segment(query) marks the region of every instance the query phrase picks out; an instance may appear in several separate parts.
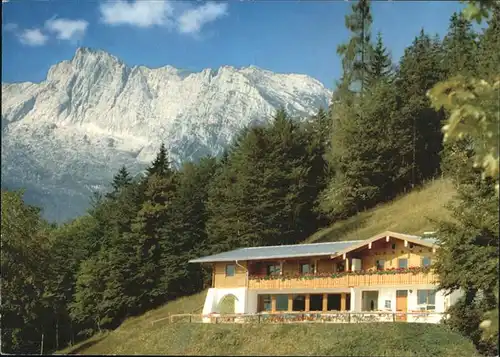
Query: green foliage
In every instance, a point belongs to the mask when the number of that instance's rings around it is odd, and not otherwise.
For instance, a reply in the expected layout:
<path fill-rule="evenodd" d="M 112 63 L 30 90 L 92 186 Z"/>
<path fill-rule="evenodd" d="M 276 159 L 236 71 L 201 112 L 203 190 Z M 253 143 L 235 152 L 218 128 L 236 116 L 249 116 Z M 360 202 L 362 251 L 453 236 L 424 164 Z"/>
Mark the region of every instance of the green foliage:
<path fill-rule="evenodd" d="M 207 224 L 208 239 L 213 252 L 239 247 L 288 243 L 300 241 L 317 228 L 318 219 L 313 209 L 317 195 L 323 184 L 318 178 L 324 175 L 325 165 L 322 156 L 326 139 L 322 133 L 321 126 L 326 125 L 326 115 L 321 114 L 302 127 L 296 124 L 281 110 L 276 113 L 273 123 L 266 127 L 258 127 L 248 130 L 232 149 L 226 164 L 220 167 L 210 187 L 207 205 L 209 216 Z"/>
<path fill-rule="evenodd" d="M 381 33 L 379 32 L 377 35 L 375 47 L 374 45 L 367 68 L 365 79 L 365 88 L 369 89 L 382 80 L 391 80 L 393 75 L 392 66 L 392 61 L 387 49 L 384 45 L 383 42 Z"/>
<path fill-rule="evenodd" d="M 354 89 L 363 93 L 365 78 L 368 72 L 370 55 L 372 50 L 370 42 L 371 36 L 371 29 L 372 19 L 369 0 L 361 0 L 351 5 L 352 13 L 345 16 L 345 26 L 352 34 L 350 39 L 347 43 L 337 46 L 337 54 L 341 57 L 342 63 L 343 74 L 340 86 L 344 90 Z"/>
<path fill-rule="evenodd" d="M 39 350 L 39 342 L 45 327 L 45 318 L 50 312 L 50 299 L 47 295 L 46 283 L 51 274 L 51 262 L 48 252 L 50 245 L 48 238 L 48 225 L 40 218 L 39 209 L 25 204 L 22 199 L 23 191 L 10 192 L 2 189 L 1 198 L 1 221 L 2 225 L 1 236 L 2 241 L 1 258 L 1 265 L 2 277 L 1 281 L 2 299 L 1 312 L 2 320 L 1 343 L 2 351 L 8 351 L 12 353 L 30 353 Z"/>
<path fill-rule="evenodd" d="M 498 2 L 495 0 L 480 0 L 482 1 L 474 0 L 460 0 L 468 3 L 466 8 L 464 11 L 464 15 L 470 20 L 474 20 L 478 23 L 482 22 L 483 18 L 487 17 L 492 9 L 498 8 Z"/>
<path fill-rule="evenodd" d="M 498 217 L 499 213 L 498 202 L 494 194 L 494 189 L 492 183 L 482 181 L 476 177 L 474 181 L 461 183 L 458 189 L 458 197 L 450 205 L 453 221 L 440 222 L 438 236 L 442 247 L 437 254 L 435 269 L 439 275 L 441 288 L 448 290 L 454 290 L 459 288 L 489 291 L 497 285 L 498 277 L 499 230 Z"/>
<path fill-rule="evenodd" d="M 167 151 L 163 142 L 160 147 L 159 151 L 155 159 L 150 166 L 146 170 L 148 175 L 151 176 L 154 174 L 158 174 L 160 176 L 168 175 L 171 171 L 171 164 L 169 160 Z"/>
<path fill-rule="evenodd" d="M 498 143 L 500 138 L 498 132 L 499 120 L 497 114 L 500 110 L 498 99 L 498 93 L 500 89 L 500 76 L 489 82 L 484 80 L 468 79 L 460 76 L 439 84 L 430 91 L 429 95 L 436 109 L 443 107 L 451 113 L 443 129 L 445 140 L 457 140 L 469 135 L 474 142 L 475 161 L 474 166 L 483 168 L 483 177 L 492 177 L 496 182 L 496 188 L 498 193 L 499 166 Z"/>
<path fill-rule="evenodd" d="M 118 191 L 123 187 L 130 185 L 132 181 L 132 179 L 126 167 L 122 166 L 116 175 L 114 176 L 113 180 L 112 185 L 114 192 Z"/>
<path fill-rule="evenodd" d="M 335 173 L 326 190 L 322 193 L 321 208 L 333 217 L 342 218 L 348 217 L 355 213 L 371 207 L 380 202 L 389 200 L 408 186 L 409 174 L 411 167 L 407 159 L 411 149 L 409 143 L 411 139 L 411 130 L 398 112 L 400 101 L 394 87 L 387 81 L 381 81 L 371 86 L 371 90 L 365 94 L 362 103 L 356 106 L 351 106 L 343 104 L 336 106 L 334 130 L 331 140 L 331 146 L 327 158 Z"/>
<path fill-rule="evenodd" d="M 426 96 L 426 91 L 445 77 L 445 70 L 442 65 L 444 53 L 439 39 L 432 39 L 422 30 L 411 46 L 406 49 L 400 63 L 396 81 L 397 90 L 400 95 L 402 105 L 398 113 L 406 123 L 407 127 L 411 128 L 412 136 L 409 142 L 413 148 L 404 161 L 412 163 L 412 169 L 410 182 L 412 186 L 416 185 L 439 174 L 440 162 L 440 153 L 442 149 L 441 121 L 443 120 L 443 113 L 432 109 L 429 100 Z"/>
<path fill-rule="evenodd" d="M 465 17 L 479 19 L 489 13 L 489 9 L 493 11 L 493 15 L 486 31 L 481 37 L 479 48 L 480 60 L 479 72 L 481 76 L 486 75 L 485 79 L 479 79 L 458 75 L 437 84 L 428 93 L 434 108 L 439 109 L 443 108 L 450 114 L 442 129 L 444 133 L 444 140 L 455 141 L 467 136 L 472 139 L 474 147 L 474 166 L 483 168 L 483 178 L 491 177 L 496 183 L 496 191 L 499 192 L 499 150 L 498 143 L 500 138 L 498 134 L 500 105 L 498 99 L 498 94 L 500 90 L 500 78 L 497 73 L 500 65 L 500 37 L 499 32 L 500 6 L 493 2 L 476 3 L 472 2 L 466 12 Z M 463 20 L 453 25 L 458 33 L 456 43 L 463 44 L 466 34 L 470 34 L 470 27 Z"/>
<path fill-rule="evenodd" d="M 492 303 L 486 299 L 477 296 L 473 291 L 468 291 L 470 292 L 461 298 L 452 306 L 448 309 L 449 317 L 446 321 L 445 324 L 455 331 L 470 339 L 483 356 L 493 356 L 498 354 L 498 335 L 482 336 L 482 332 L 480 327 L 480 323 L 484 318 L 486 311 L 492 308 Z"/>

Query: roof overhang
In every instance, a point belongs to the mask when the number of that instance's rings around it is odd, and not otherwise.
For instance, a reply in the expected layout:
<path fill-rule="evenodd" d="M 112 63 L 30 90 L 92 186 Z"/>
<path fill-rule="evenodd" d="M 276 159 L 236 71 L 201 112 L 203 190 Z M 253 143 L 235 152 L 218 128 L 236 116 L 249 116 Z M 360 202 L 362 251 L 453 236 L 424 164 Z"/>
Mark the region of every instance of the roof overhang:
<path fill-rule="evenodd" d="M 294 258 L 307 258 L 315 256 L 318 257 L 328 257 L 332 254 L 322 254 L 313 253 L 309 254 L 293 254 L 281 255 L 256 257 L 236 259 L 242 261 L 251 261 L 260 260 L 258 261 L 267 260 L 279 259 Z M 193 259 L 188 261 L 190 263 L 205 263 L 228 262 L 232 262 L 237 261 L 234 259 L 223 258 L 217 259 L 219 258 L 214 258 L 210 259 L 210 256 L 209 257 Z"/>
<path fill-rule="evenodd" d="M 399 239 L 405 241 L 405 245 L 409 242 L 412 243 L 417 244 L 431 248 L 435 251 L 437 245 L 431 242 L 422 239 L 416 236 L 412 236 L 404 234 L 389 231 L 385 231 L 385 232 L 378 234 L 363 241 L 357 244 L 355 244 L 344 249 L 331 255 L 330 258 L 335 258 L 339 256 L 344 256 L 348 253 L 360 248 L 367 246 L 371 249 L 371 243 L 381 239 L 386 239 L 387 241 L 391 238 Z"/>

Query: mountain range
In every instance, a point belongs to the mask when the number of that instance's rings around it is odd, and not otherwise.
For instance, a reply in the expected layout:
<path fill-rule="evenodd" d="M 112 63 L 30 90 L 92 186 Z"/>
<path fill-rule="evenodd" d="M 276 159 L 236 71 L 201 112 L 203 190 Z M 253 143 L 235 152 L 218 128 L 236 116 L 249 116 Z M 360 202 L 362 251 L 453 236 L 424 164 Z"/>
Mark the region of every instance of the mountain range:
<path fill-rule="evenodd" d="M 195 160 L 206 155 L 219 155 L 241 129 L 248 126 L 269 122 L 277 108 L 283 107 L 292 117 L 303 120 L 317 113 L 320 107 L 327 108 L 332 93 L 320 82 L 306 75 L 298 74 L 279 74 L 253 66 L 241 68 L 226 66 L 194 72 L 167 66 L 153 69 L 143 66 L 130 67 L 116 57 L 104 51 L 79 47 L 72 59 L 55 64 L 49 69 L 46 79 L 39 83 L 2 83 L 2 110 L 1 117 L 2 141 L 1 188 L 13 189 L 24 188 L 26 201 L 42 208 L 44 217 L 52 221 L 62 222 L 83 213 L 88 206 L 93 191 L 105 191 L 119 168 L 124 164 L 134 176 L 141 171 L 152 161 L 162 141 L 166 144 L 171 159 L 177 167 L 185 160 Z"/>

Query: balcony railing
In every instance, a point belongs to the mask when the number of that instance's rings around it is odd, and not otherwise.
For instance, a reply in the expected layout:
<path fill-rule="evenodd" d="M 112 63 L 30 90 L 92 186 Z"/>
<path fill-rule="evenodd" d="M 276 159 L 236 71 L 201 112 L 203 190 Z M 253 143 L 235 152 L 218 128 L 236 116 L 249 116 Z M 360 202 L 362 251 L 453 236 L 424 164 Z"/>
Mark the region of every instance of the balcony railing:
<path fill-rule="evenodd" d="M 251 323 L 255 324 L 262 323 L 348 323 L 391 322 L 437 323 L 447 318 L 447 314 L 436 312 L 382 312 L 372 311 L 368 312 L 364 311 L 360 312 L 335 312 L 287 312 L 267 313 L 245 314 L 212 314 L 208 315 L 196 314 L 178 314 L 170 316 L 170 323 L 240 323 Z"/>
<path fill-rule="evenodd" d="M 437 283 L 437 277 L 432 273 L 428 267 L 420 267 L 414 268 L 412 267 L 407 269 L 395 269 L 376 271 L 359 271 L 353 272 L 295 275 L 249 276 L 248 288 L 253 289 L 273 289 L 306 288 L 317 289 L 326 288 L 344 288 L 361 286 L 394 285 L 433 284 Z"/>

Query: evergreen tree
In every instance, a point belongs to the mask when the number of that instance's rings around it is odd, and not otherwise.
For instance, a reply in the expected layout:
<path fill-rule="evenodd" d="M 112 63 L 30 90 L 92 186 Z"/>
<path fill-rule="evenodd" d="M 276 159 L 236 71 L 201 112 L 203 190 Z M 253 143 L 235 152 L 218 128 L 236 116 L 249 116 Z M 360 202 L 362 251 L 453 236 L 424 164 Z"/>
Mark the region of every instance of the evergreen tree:
<path fill-rule="evenodd" d="M 227 164 L 222 166 L 210 186 L 207 207 L 210 212 L 207 227 L 209 241 L 215 252 L 245 246 L 280 244 L 295 242 L 311 233 L 317 226 L 317 218 L 311 219 L 310 207 L 315 203 L 314 192 L 317 188 L 318 183 L 312 183 L 314 174 L 322 173 L 321 169 L 311 167 L 312 163 L 317 161 L 318 152 L 308 145 L 305 131 L 291 120 L 284 111 L 278 110 L 271 125 L 250 129 L 232 149 Z M 310 131 L 309 140 L 314 131 Z"/>
<path fill-rule="evenodd" d="M 160 147 L 159 151 L 156 157 L 150 166 L 146 169 L 148 176 L 152 176 L 153 174 L 157 174 L 160 176 L 166 176 L 170 175 L 172 171 L 171 164 L 169 160 L 167 151 L 163 142 Z"/>
<path fill-rule="evenodd" d="M 348 43 L 337 46 L 337 54 L 341 55 L 342 61 L 343 74 L 340 86 L 345 90 L 354 89 L 362 94 L 364 87 L 365 77 L 368 72 L 368 65 L 372 48 L 370 43 L 371 35 L 371 29 L 372 19 L 369 0 L 360 0 L 351 6 L 352 13 L 345 16 L 345 26 L 352 34 Z"/>
<path fill-rule="evenodd" d="M 395 88 L 388 82 L 379 82 L 366 94 L 362 103 L 356 107 L 348 106 L 338 106 L 344 110 L 337 112 L 338 117 L 331 141 L 331 147 L 328 158 L 336 173 L 329 183 L 327 189 L 321 194 L 320 209 L 334 218 L 344 218 L 392 198 L 404 189 L 410 167 L 410 163 L 406 161 L 407 153 L 412 149 L 409 144 L 411 136 L 411 129 L 399 114 L 400 103 Z"/>
<path fill-rule="evenodd" d="M 126 167 L 122 166 L 118 172 L 114 177 L 113 180 L 112 185 L 114 192 L 118 192 L 121 188 L 131 184 L 132 180 L 128 171 Z"/>
<path fill-rule="evenodd" d="M 443 45 L 445 53 L 444 60 L 444 65 L 447 71 L 447 75 L 451 76 L 459 74 L 466 75 L 474 74 L 477 68 L 477 48 L 476 35 L 472 28 L 472 25 L 470 21 L 466 20 L 463 14 L 454 12 L 451 18 L 448 33 L 444 38 Z"/>
<path fill-rule="evenodd" d="M 483 33 L 479 37 L 478 54 L 475 59 L 475 62 L 478 66 L 478 73 L 480 78 L 491 78 L 495 76 L 498 76 L 500 63 L 500 5 L 497 4 L 492 9 L 490 17 L 487 22 L 487 26 Z"/>
<path fill-rule="evenodd" d="M 367 68 L 365 79 L 365 88 L 369 89 L 381 80 L 390 80 L 392 76 L 392 63 L 390 55 L 386 47 L 384 46 L 381 33 L 379 32 L 377 35 L 376 43 L 371 54 Z"/>
<path fill-rule="evenodd" d="M 400 62 L 399 70 L 397 74 L 397 90 L 401 97 L 402 105 L 400 113 L 413 132 L 411 142 L 413 148 L 405 162 L 412 162 L 411 186 L 416 185 L 438 174 L 440 166 L 440 153 L 442 149 L 442 143 L 441 122 L 444 118 L 444 113 L 430 108 L 430 102 L 426 95 L 427 90 L 444 78 L 445 74 L 442 64 L 443 53 L 441 45 L 437 39 L 432 39 L 422 30 L 411 46 L 407 48 Z"/>
<path fill-rule="evenodd" d="M 496 338 L 483 338 L 479 325 L 485 317 L 485 313 L 494 308 L 498 309 L 498 281 L 499 227 L 498 217 L 499 209 L 493 181 L 491 179 L 483 180 L 480 171 L 472 167 L 474 153 L 470 143 L 470 138 L 457 142 L 454 151 L 454 156 L 446 157 L 454 163 L 448 166 L 458 190 L 458 195 L 449 206 L 453 220 L 448 220 L 437 222 L 438 229 L 437 234 L 441 247 L 437 253 L 435 262 L 433 266 L 439 277 L 439 288 L 445 291 L 450 292 L 460 289 L 464 293 L 464 297 L 448 310 L 451 316 L 447 323 L 451 327 L 471 339 L 481 353 L 488 355 L 494 355 L 498 353 L 498 342 Z"/>
<path fill-rule="evenodd" d="M 177 297 L 196 292 L 203 288 L 203 281 L 208 278 L 203 270 L 199 266 L 187 263 L 191 259 L 205 255 L 209 248 L 207 244 L 207 235 L 205 227 L 207 216 L 205 203 L 208 195 L 208 185 L 216 171 L 216 160 L 212 158 L 202 158 L 197 164 L 186 163 L 180 172 L 178 186 L 172 204 L 167 221 L 160 229 L 161 265 L 163 272 L 161 282 L 162 288 L 168 296 Z"/>

